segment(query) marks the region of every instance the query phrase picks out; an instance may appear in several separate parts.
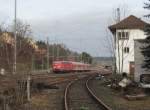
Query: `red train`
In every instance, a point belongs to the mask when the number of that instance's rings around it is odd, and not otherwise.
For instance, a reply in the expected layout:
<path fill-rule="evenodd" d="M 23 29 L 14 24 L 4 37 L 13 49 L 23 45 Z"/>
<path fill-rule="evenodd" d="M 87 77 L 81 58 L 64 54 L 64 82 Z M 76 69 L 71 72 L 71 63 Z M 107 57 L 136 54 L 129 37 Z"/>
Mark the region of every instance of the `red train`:
<path fill-rule="evenodd" d="M 90 65 L 88 64 L 83 63 L 79 62 L 65 61 L 54 61 L 52 65 L 52 68 L 53 72 L 57 73 L 60 72 L 72 72 L 79 71 L 77 72 L 86 71 L 90 71 Z"/>

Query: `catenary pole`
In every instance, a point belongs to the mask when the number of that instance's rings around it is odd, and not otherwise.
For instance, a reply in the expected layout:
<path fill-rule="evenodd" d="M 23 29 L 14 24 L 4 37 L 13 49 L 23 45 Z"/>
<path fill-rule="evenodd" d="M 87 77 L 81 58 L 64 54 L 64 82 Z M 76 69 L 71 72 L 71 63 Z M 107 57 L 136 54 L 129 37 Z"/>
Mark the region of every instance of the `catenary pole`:
<path fill-rule="evenodd" d="M 49 67 L 50 69 L 49 58 L 49 38 L 47 36 L 47 68 L 48 74 L 50 72 Z"/>
<path fill-rule="evenodd" d="M 16 50 L 17 46 L 16 47 L 17 43 L 17 28 L 16 30 L 17 26 L 17 0 L 15 0 L 15 11 L 14 15 L 15 13 L 14 20 L 14 59 L 13 70 L 13 74 L 16 74 L 16 68 L 17 70 L 16 66 L 16 62 L 17 52 L 17 48 Z"/>

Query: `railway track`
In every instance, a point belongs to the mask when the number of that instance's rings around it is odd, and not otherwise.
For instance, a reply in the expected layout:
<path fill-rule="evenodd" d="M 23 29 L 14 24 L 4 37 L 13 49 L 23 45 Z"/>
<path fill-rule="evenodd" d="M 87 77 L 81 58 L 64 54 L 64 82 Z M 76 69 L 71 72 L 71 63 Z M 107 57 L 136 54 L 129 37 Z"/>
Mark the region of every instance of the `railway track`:
<path fill-rule="evenodd" d="M 105 104 L 93 93 L 91 89 L 88 85 L 90 80 L 92 79 L 88 77 L 86 77 L 72 82 L 71 82 L 66 86 L 64 99 L 65 105 L 65 110 L 81 110 L 85 109 L 86 110 L 113 110 L 110 108 Z"/>

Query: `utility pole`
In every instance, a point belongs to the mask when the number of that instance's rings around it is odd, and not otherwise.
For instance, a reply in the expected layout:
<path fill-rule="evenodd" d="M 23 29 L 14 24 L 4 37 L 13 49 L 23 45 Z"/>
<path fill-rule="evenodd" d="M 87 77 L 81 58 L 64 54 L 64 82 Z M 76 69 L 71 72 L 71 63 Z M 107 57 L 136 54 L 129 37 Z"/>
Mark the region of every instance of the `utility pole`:
<path fill-rule="evenodd" d="M 16 74 L 16 62 L 17 52 L 17 48 L 16 50 L 17 46 L 16 47 L 17 43 L 17 28 L 16 30 L 17 26 L 17 0 L 15 0 L 15 13 L 13 14 L 15 14 L 14 18 L 15 16 L 14 21 L 14 59 L 13 70 L 13 74 Z"/>
<path fill-rule="evenodd" d="M 119 37 L 117 35 L 116 41 L 117 39 L 118 49 L 117 47 L 118 55 L 118 71 L 120 74 L 120 68 L 121 70 L 120 65 L 120 48 L 119 41 Z M 120 22 L 120 8 L 117 8 L 117 22 Z"/>
<path fill-rule="evenodd" d="M 60 48 L 58 47 L 61 45 L 57 44 L 57 51 L 56 49 L 57 53 L 57 60 L 59 60 L 59 52 Z"/>
<path fill-rule="evenodd" d="M 57 60 L 57 53 L 56 55 L 57 51 L 57 47 L 56 40 L 56 36 L 54 36 L 54 40 L 53 43 L 54 41 L 53 46 L 53 51 L 52 49 L 53 53 L 53 61 Z"/>
<path fill-rule="evenodd" d="M 42 70 L 44 70 L 44 58 L 42 54 Z"/>
<path fill-rule="evenodd" d="M 30 89 L 30 82 L 31 80 L 30 73 L 27 78 L 27 99 L 30 103 L 31 96 Z"/>
<path fill-rule="evenodd" d="M 49 67 L 50 69 L 49 58 L 49 38 L 47 36 L 47 71 L 49 74 L 50 70 Z"/>
<path fill-rule="evenodd" d="M 55 53 L 55 43 L 53 43 L 52 48 L 52 61 L 56 60 L 54 59 Z"/>
<path fill-rule="evenodd" d="M 117 8 L 117 22 L 120 22 L 120 8 Z"/>
<path fill-rule="evenodd" d="M 34 65 L 35 59 L 35 54 L 33 52 L 32 57 L 32 71 L 34 71 L 35 67 L 35 63 Z"/>
<path fill-rule="evenodd" d="M 83 62 L 83 52 L 81 52 L 80 61 L 81 62 Z M 82 40 L 80 36 L 80 49 L 82 49 Z"/>

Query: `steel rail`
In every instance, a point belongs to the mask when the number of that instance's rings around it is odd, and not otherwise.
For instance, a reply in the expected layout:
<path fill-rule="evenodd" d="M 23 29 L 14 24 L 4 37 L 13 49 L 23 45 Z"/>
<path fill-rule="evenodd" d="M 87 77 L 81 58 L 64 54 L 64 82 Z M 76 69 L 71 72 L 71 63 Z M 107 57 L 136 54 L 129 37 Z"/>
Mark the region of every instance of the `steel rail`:
<path fill-rule="evenodd" d="M 101 100 L 99 99 L 101 98 L 98 98 L 89 86 L 89 84 L 88 86 L 89 81 L 94 77 L 90 78 L 86 81 L 86 87 L 89 92 L 94 99 L 107 110 L 113 110 Z"/>
<path fill-rule="evenodd" d="M 105 110 L 113 110 L 111 108 L 107 106 L 104 102 L 97 97 L 90 88 L 88 84 L 89 82 L 93 77 L 91 78 L 90 76 L 90 78 L 86 80 L 85 87 L 86 85 L 87 90 L 90 94 L 88 95 L 91 95 L 94 99 L 94 100 L 100 104 Z M 74 83 L 78 80 L 82 80 L 81 79 L 77 79 L 77 80 L 70 82 L 66 87 L 64 97 L 64 105 L 65 103 L 64 107 L 65 105 L 65 110 L 69 110 L 69 106 L 67 98 L 68 98 L 68 94 L 69 90 L 73 83 Z"/>
<path fill-rule="evenodd" d="M 70 87 L 74 82 L 70 82 L 67 86 L 65 90 L 64 100 L 65 104 L 65 110 L 69 110 L 67 98 L 68 91 Z"/>

